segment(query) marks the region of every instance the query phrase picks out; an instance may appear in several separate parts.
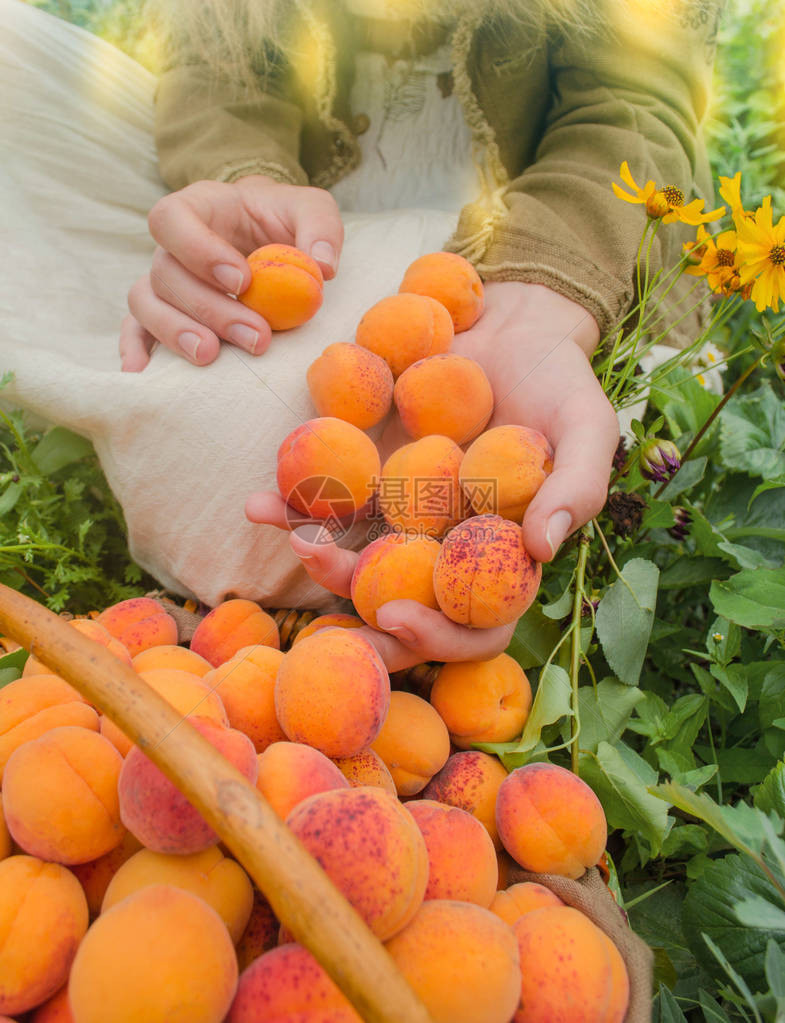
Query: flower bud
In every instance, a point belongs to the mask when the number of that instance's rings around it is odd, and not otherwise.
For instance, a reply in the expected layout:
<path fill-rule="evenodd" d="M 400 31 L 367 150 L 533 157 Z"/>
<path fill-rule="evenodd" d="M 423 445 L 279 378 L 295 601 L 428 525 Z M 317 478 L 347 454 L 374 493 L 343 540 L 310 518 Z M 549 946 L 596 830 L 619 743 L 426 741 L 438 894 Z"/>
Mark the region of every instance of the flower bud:
<path fill-rule="evenodd" d="M 641 473 L 646 479 L 660 483 L 670 480 L 681 466 L 681 458 L 677 446 L 671 441 L 667 440 L 651 439 L 642 446 L 640 454 L 640 465 Z"/>
<path fill-rule="evenodd" d="M 648 216 L 652 219 L 659 219 L 667 214 L 670 210 L 670 206 L 667 198 L 662 190 L 656 190 L 647 200 L 645 206 Z"/>
<path fill-rule="evenodd" d="M 674 506 L 672 509 L 675 521 L 673 526 L 668 530 L 669 534 L 675 539 L 680 541 L 685 539 L 689 531 L 689 527 L 692 521 L 692 517 L 690 513 L 686 508 L 679 506 Z"/>

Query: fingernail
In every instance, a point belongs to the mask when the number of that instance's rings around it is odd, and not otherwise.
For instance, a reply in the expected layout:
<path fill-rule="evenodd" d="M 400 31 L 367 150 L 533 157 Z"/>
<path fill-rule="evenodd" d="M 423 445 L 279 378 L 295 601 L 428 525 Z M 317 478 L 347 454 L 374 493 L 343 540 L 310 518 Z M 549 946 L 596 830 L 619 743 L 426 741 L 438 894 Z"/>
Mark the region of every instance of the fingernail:
<path fill-rule="evenodd" d="M 405 643 L 413 644 L 417 641 L 417 637 L 411 630 L 404 626 L 399 625 L 397 626 L 390 626 L 386 627 L 382 626 L 383 630 L 394 635 L 394 637 Z M 377 624 L 379 624 L 377 619 Z"/>
<path fill-rule="evenodd" d="M 193 332 L 185 332 L 178 336 L 178 344 L 182 351 L 192 359 L 196 360 L 199 348 L 201 344 L 202 340 L 200 336 Z"/>
<path fill-rule="evenodd" d="M 335 250 L 331 244 L 325 241 L 317 241 L 311 248 L 310 253 L 311 257 L 318 262 L 326 264 L 335 270 L 336 260 L 336 254 Z"/>
<path fill-rule="evenodd" d="M 242 288 L 243 276 L 242 271 L 235 267 L 227 264 L 220 264 L 215 266 L 213 271 L 215 279 L 221 287 L 231 294 L 238 294 Z"/>
<path fill-rule="evenodd" d="M 550 518 L 547 523 L 545 534 L 546 539 L 551 549 L 552 558 L 555 556 L 556 552 L 567 536 L 570 530 L 572 523 L 572 515 L 566 510 L 562 509 L 554 513 Z"/>
<path fill-rule="evenodd" d="M 237 324 L 233 324 L 226 330 L 226 336 L 228 340 L 238 345 L 251 354 L 255 354 L 255 350 L 259 337 L 258 332 L 245 324 Z"/>

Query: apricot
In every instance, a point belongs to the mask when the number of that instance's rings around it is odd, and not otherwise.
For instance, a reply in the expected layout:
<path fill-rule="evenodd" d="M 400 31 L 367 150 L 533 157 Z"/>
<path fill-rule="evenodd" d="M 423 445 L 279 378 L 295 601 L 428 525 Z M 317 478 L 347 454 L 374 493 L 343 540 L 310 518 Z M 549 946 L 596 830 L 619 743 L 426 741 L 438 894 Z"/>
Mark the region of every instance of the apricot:
<path fill-rule="evenodd" d="M 156 852 L 178 854 L 196 853 L 218 843 L 218 837 L 199 812 L 138 747 L 134 747 L 127 756 L 120 773 L 118 788 L 121 818 L 126 827 L 148 848 Z M 258 767 L 254 747 L 248 738 L 236 730 L 224 728 L 209 719 L 196 717 L 189 721 L 210 743 L 253 783 L 256 779 Z M 177 742 L 176 731 L 163 740 Z"/>
<path fill-rule="evenodd" d="M 191 640 L 190 649 L 207 660 L 212 667 L 216 667 L 230 659 L 243 647 L 257 644 L 277 649 L 281 646 L 278 630 L 275 620 L 253 601 L 235 598 L 223 602 L 207 614 L 197 627 Z"/>
<path fill-rule="evenodd" d="M 524 914 L 512 926 L 518 942 L 522 975 L 519 1006 L 513 1023 L 622 1023 L 626 1014 L 629 997 L 629 981 L 622 957 L 613 942 L 590 920 L 575 908 L 563 906 L 544 908 Z"/>
<path fill-rule="evenodd" d="M 531 687 L 522 668 L 512 657 L 503 653 L 488 661 L 453 662 L 445 664 L 440 670 L 430 694 L 430 701 L 445 722 L 454 746 L 466 750 L 476 743 L 506 742 L 521 734 L 529 713 L 532 701 Z"/>
<path fill-rule="evenodd" d="M 380 655 L 368 640 L 354 630 L 332 628 L 319 631 L 291 648 L 282 660 L 275 687 L 275 703 L 278 720 L 288 739 L 315 747 L 330 758 L 351 756 L 369 746 L 378 735 L 388 711 L 390 700 L 389 676 Z"/>
<path fill-rule="evenodd" d="M 520 524 L 531 501 L 553 468 L 553 450 L 544 435 L 535 429 L 514 425 L 504 425 L 487 431 L 475 439 L 465 454 L 460 471 L 461 484 L 475 514 L 494 513 Z"/>
<path fill-rule="evenodd" d="M 259 891 L 254 888 L 254 897 L 250 917 L 236 948 L 239 970 L 244 971 L 256 958 L 277 946 L 280 925 L 269 903 Z"/>
<path fill-rule="evenodd" d="M 72 864 L 69 868 L 79 881 L 85 893 L 91 918 L 100 914 L 103 899 L 110 882 L 119 868 L 129 859 L 142 848 L 141 843 L 127 830 L 120 844 L 102 856 L 82 864 Z"/>
<path fill-rule="evenodd" d="M 247 258 L 251 271 L 251 282 L 248 288 L 237 297 L 240 301 L 263 317 L 274 331 L 286 330 L 302 325 L 314 316 L 322 304 L 323 294 L 323 275 L 317 263 L 309 256 L 290 245 L 276 243 L 262 246 L 251 252 Z"/>
<path fill-rule="evenodd" d="M 77 691 L 57 675 L 47 674 L 19 678 L 0 689 L 0 786 L 3 782 L 5 768 L 9 758 L 16 749 L 25 743 L 40 737 L 55 727 L 73 725 L 97 731 L 99 726 L 99 716 L 83 699 Z"/>
<path fill-rule="evenodd" d="M 541 565 L 532 558 L 524 546 L 522 527 L 497 515 L 480 515 L 466 520 L 448 533 L 444 540 L 434 572 L 434 588 L 439 606 L 446 616 L 457 623 L 477 628 L 490 628 L 515 622 L 528 608 L 535 598 L 541 578 Z"/>
<path fill-rule="evenodd" d="M 547 887 L 535 882 L 520 882 L 504 890 L 497 891 L 489 908 L 493 912 L 510 925 L 514 924 L 525 913 L 544 908 L 564 905 L 563 901 Z"/>
<path fill-rule="evenodd" d="M 401 447 L 390 455 L 382 468 L 377 504 L 387 523 L 397 532 L 439 537 L 465 517 L 466 506 L 459 480 L 459 470 L 463 457 L 461 448 L 450 438 L 438 435 L 431 435 Z"/>
<path fill-rule="evenodd" d="M 68 624 L 84 635 L 105 647 L 119 660 L 127 664 L 131 665 L 131 656 L 124 644 L 114 637 L 101 623 L 96 620 L 82 618 L 69 620 Z M 40 674 L 51 673 L 51 669 L 31 654 L 26 661 L 22 674 L 23 677 Z"/>
<path fill-rule="evenodd" d="M 211 664 L 203 657 L 191 649 L 174 644 L 161 644 L 142 651 L 134 656 L 132 661 L 134 669 L 139 673 L 152 669 L 172 669 L 186 672 L 202 677 L 212 668 Z"/>
<path fill-rule="evenodd" d="M 276 676 L 284 655 L 280 650 L 269 647 L 260 647 L 254 660 L 238 654 L 204 676 L 204 682 L 223 703 L 230 726 L 246 734 L 253 743 L 258 754 L 272 743 L 286 739 L 275 715 L 274 693 Z"/>
<path fill-rule="evenodd" d="M 283 741 L 271 744 L 258 758 L 258 774 L 256 786 L 281 819 L 285 819 L 302 800 L 316 793 L 338 788 L 349 788 L 349 782 L 334 763 L 316 749 L 300 743 Z"/>
<path fill-rule="evenodd" d="M 388 768 L 382 759 L 374 750 L 369 748 L 350 757 L 334 758 L 335 764 L 353 787 L 364 786 L 378 786 L 393 795 L 398 795 L 395 783 Z"/>
<path fill-rule="evenodd" d="M 330 521 L 341 521 L 352 517 L 370 501 L 377 486 L 381 465 L 377 448 L 371 439 L 355 426 L 335 417 L 323 417 L 311 420 L 298 427 L 285 438 L 278 451 L 277 482 L 279 490 L 285 501 L 298 512 L 313 518 Z"/>
<path fill-rule="evenodd" d="M 146 597 L 138 597 L 125 600 L 110 606 L 101 612 L 96 620 L 125 646 L 132 658 L 142 651 L 158 645 L 170 645 L 177 644 L 178 638 L 177 624 L 172 616 L 166 612 L 156 600 Z"/>
<path fill-rule="evenodd" d="M 320 417 L 334 417 L 350 423 L 361 430 L 368 430 L 382 420 L 391 409 L 394 382 L 390 368 L 383 358 L 359 345 L 344 342 L 330 344 L 309 367 L 307 373 L 307 382 L 312 401 Z"/>
<path fill-rule="evenodd" d="M 411 815 L 393 796 L 376 787 L 348 787 L 315 794 L 297 805 L 286 821 L 289 828 L 317 860 L 337 887 L 360 914 L 379 940 L 385 941 L 407 924 L 422 902 L 428 878 L 428 855 L 424 839 Z"/>
<path fill-rule="evenodd" d="M 529 871 L 557 874 L 576 879 L 601 858 L 607 839 L 607 824 L 601 804 L 592 789 L 576 775 L 567 769 L 548 763 L 526 764 L 512 771 L 500 787 L 497 798 L 496 817 L 499 836 L 504 846 L 516 862 Z"/>
<path fill-rule="evenodd" d="M 399 795 L 410 796 L 419 793 L 445 764 L 450 754 L 449 736 L 445 725 L 433 707 L 419 696 L 403 691 L 392 691 L 389 712 L 380 732 L 372 744 L 372 748 L 384 762 L 390 771 Z"/>
<path fill-rule="evenodd" d="M 3 810 L 2 792 L 0 789 L 0 861 L 11 855 L 12 845 L 10 835 Z"/>
<path fill-rule="evenodd" d="M 35 1011 L 30 1018 L 30 1023 L 75 1023 L 70 1007 L 68 995 L 68 985 L 66 984 Z"/>
<path fill-rule="evenodd" d="M 239 940 L 248 922 L 253 904 L 253 887 L 246 873 L 238 863 L 228 858 L 215 846 L 190 855 L 169 855 L 142 849 L 125 862 L 110 881 L 103 900 L 101 912 L 105 912 L 129 895 L 149 885 L 164 884 L 188 891 L 202 899 L 216 911 L 226 925 L 233 942 Z"/>
<path fill-rule="evenodd" d="M 351 581 L 351 599 L 360 617 L 373 628 L 379 629 L 376 614 L 380 607 L 391 600 L 412 599 L 430 608 L 437 609 L 433 583 L 434 570 L 441 546 L 435 539 L 425 536 L 408 537 L 398 533 L 392 533 L 374 540 L 364 548 L 356 564 Z"/>
<path fill-rule="evenodd" d="M 495 819 L 495 808 L 499 788 L 508 775 L 501 762 L 495 757 L 480 751 L 468 751 L 453 754 L 439 773 L 435 775 L 423 791 L 424 798 L 462 808 L 477 818 L 487 829 L 497 850 L 501 845 Z"/>
<path fill-rule="evenodd" d="M 481 279 L 471 262 L 457 254 L 441 251 L 426 254 L 415 260 L 406 270 L 398 291 L 430 296 L 443 304 L 450 314 L 456 333 L 469 329 L 479 318 L 484 308 L 484 291 Z"/>
<path fill-rule="evenodd" d="M 482 367 L 472 359 L 450 353 L 431 357 L 412 364 L 397 380 L 394 390 L 394 399 L 403 427 L 410 436 L 417 439 L 433 434 L 444 435 L 460 445 L 467 444 L 481 433 L 493 412 L 494 398 L 490 383 Z"/>
<path fill-rule="evenodd" d="M 515 936 L 510 928 L 486 908 L 468 902 L 433 899 L 425 901 L 409 924 L 386 943 L 386 947 L 401 972 L 425 1005 L 434 1023 L 509 1023 L 518 1003 L 521 987 L 521 970 Z"/>
<path fill-rule="evenodd" d="M 292 646 L 318 631 L 325 628 L 334 627 L 350 629 L 363 627 L 365 624 L 362 619 L 355 615 L 343 613 L 328 613 L 314 619 L 299 631 L 292 642 Z"/>
<path fill-rule="evenodd" d="M 366 312 L 358 325 L 355 338 L 357 344 L 385 360 L 395 379 L 415 362 L 427 357 L 449 351 L 454 335 L 453 319 L 444 304 L 429 296 L 409 293 L 401 293 L 381 299 Z"/>
<path fill-rule="evenodd" d="M 22 1013 L 42 1003 L 66 983 L 74 956 L 88 926 L 88 909 L 82 889 L 75 877 L 63 866 L 24 855 L 16 855 L 0 861 L 0 1013 Z"/>
<path fill-rule="evenodd" d="M 406 805 L 421 831 L 425 840 L 429 859 L 429 879 L 424 899 L 444 899 L 471 902 L 488 908 L 494 898 L 498 882 L 498 868 L 495 848 L 487 831 L 479 821 L 465 810 L 430 800 L 411 800 Z"/>
<path fill-rule="evenodd" d="M 241 975 L 236 995 L 225 1023 L 256 1023 L 263 1020 L 267 1023 L 286 1023 L 290 1021 L 334 1023 L 362 1023 L 361 1018 L 315 958 L 303 947 L 293 942 L 267 952 L 250 964 Z"/>
<path fill-rule="evenodd" d="M 195 1023 L 221 1023 L 228 1011 L 237 986 L 237 966 L 233 945 L 223 921 L 212 907 L 189 892 L 168 885 L 152 885 L 135 892 L 101 915 L 93 924 L 79 947 L 69 978 L 69 996 L 73 1014 L 78 1023 L 132 1023 L 161 1020 Z"/>
<path fill-rule="evenodd" d="M 94 731 L 80 727 L 66 726 L 56 728 L 21 746 L 10 757 L 4 774 L 3 789 L 4 809 L 9 830 L 14 840 L 25 852 L 45 860 L 67 864 L 85 863 L 106 853 L 121 843 L 125 832 L 120 820 L 117 786 L 123 759 L 110 742 Z"/>

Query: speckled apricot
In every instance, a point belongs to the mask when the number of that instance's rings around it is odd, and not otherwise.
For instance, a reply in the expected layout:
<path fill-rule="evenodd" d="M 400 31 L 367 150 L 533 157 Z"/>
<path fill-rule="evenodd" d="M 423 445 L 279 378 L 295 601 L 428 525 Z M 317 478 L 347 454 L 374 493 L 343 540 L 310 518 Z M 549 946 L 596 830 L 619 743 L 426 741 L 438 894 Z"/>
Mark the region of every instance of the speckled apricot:
<path fill-rule="evenodd" d="M 497 891 L 489 909 L 510 925 L 514 924 L 524 914 L 538 909 L 564 905 L 561 899 L 548 888 L 535 882 L 520 882 L 504 890 Z"/>
<path fill-rule="evenodd" d="M 512 657 L 503 653 L 488 661 L 453 662 L 443 665 L 431 690 L 430 701 L 445 722 L 454 746 L 466 750 L 476 743 L 506 742 L 521 734 L 530 710 L 532 699 L 531 687 L 522 668 Z"/>
<path fill-rule="evenodd" d="M 587 868 L 596 864 L 604 851 L 607 838 L 607 824 L 601 804 L 592 789 L 576 775 L 564 768 L 548 763 L 535 763 L 516 768 L 501 785 L 497 797 L 496 818 L 500 839 L 509 853 L 524 869 L 535 872 L 560 874 L 575 879 L 583 875 Z"/>
<path fill-rule="evenodd" d="M 469 329 L 478 320 L 484 309 L 484 291 L 481 279 L 472 264 L 462 256 L 447 252 L 432 252 L 419 257 L 406 270 L 399 291 L 429 296 L 441 302 L 449 311 L 456 333 Z"/>
<path fill-rule="evenodd" d="M 191 640 L 190 649 L 206 659 L 212 667 L 216 667 L 233 657 L 242 647 L 258 644 L 279 649 L 280 640 L 277 626 L 273 618 L 253 601 L 237 598 L 225 601 L 209 612 L 197 627 Z"/>
<path fill-rule="evenodd" d="M 459 470 L 463 457 L 462 449 L 450 438 L 438 435 L 431 435 L 397 449 L 383 464 L 377 501 L 378 508 L 394 531 L 438 538 L 464 518 L 467 508 L 459 481 Z"/>
<path fill-rule="evenodd" d="M 329 757 L 350 756 L 368 747 L 377 736 L 387 715 L 390 701 L 389 675 L 379 654 L 366 638 L 354 630 L 334 628 L 321 630 L 291 648 L 282 661 L 275 686 L 275 704 L 279 723 L 290 740 L 313 746 Z"/>
<path fill-rule="evenodd" d="M 488 430 L 475 439 L 465 454 L 460 471 L 461 483 L 475 514 L 494 513 L 520 524 L 531 501 L 553 468 L 553 450 L 544 435 L 536 430 L 518 425 L 505 425 Z"/>
<path fill-rule="evenodd" d="M 373 750 L 380 756 L 390 771 L 400 796 L 410 796 L 419 793 L 445 764 L 450 754 L 449 736 L 446 727 L 436 711 L 425 700 L 411 693 L 396 690 L 391 693 L 389 712 L 382 728 L 372 745 Z"/>
<path fill-rule="evenodd" d="M 533 559 L 525 548 L 521 526 L 495 515 L 481 515 L 466 520 L 448 533 L 444 540 L 434 572 L 434 588 L 439 606 L 446 616 L 459 624 L 479 628 L 490 628 L 515 622 L 528 608 L 535 598 L 541 578 L 541 565 Z"/>
<path fill-rule="evenodd" d="M 519 1000 L 521 980 L 517 943 L 511 929 L 496 916 L 483 907 L 463 901 L 426 900 L 408 926 L 386 943 L 386 948 L 410 985 L 422 1000 L 434 1023 L 509 1023 Z"/>
<path fill-rule="evenodd" d="M 328 346 L 308 368 L 306 378 L 312 401 L 320 417 L 334 417 L 350 423 L 361 430 L 368 430 L 382 420 L 391 409 L 394 380 L 390 368 L 383 358 L 359 345 L 345 342 L 337 342 Z"/>
<path fill-rule="evenodd" d="M 237 964 L 233 946 L 224 923 L 214 909 L 188 891 L 165 885 L 150 885 L 129 896 L 100 916 L 93 924 L 79 947 L 69 978 L 69 995 L 74 1016 L 79 1023 L 134 1023 L 163 1020 L 178 1023 L 222 1023 L 230 1006 L 237 987 Z"/>
<path fill-rule="evenodd" d="M 490 383 L 482 367 L 475 360 L 449 353 L 421 360 L 411 365 L 397 380 L 394 389 L 394 399 L 403 427 L 409 435 L 416 439 L 435 434 L 446 436 L 459 445 L 467 444 L 480 434 L 489 420 L 493 410 L 494 398 Z"/>
<path fill-rule="evenodd" d="M 304 799 L 319 792 L 349 787 L 349 782 L 332 761 L 316 749 L 300 743 L 283 741 L 271 744 L 258 758 L 259 769 L 256 786 L 281 819 L 285 819 L 294 808 Z"/>
<path fill-rule="evenodd" d="M 240 971 L 244 971 L 252 962 L 264 953 L 277 946 L 280 924 L 269 903 L 255 888 L 251 913 L 247 924 L 239 941 L 236 945 L 236 952 Z"/>
<path fill-rule="evenodd" d="M 177 644 L 178 632 L 175 620 L 156 600 L 146 597 L 139 597 L 122 601 L 107 608 L 100 613 L 97 619 L 109 632 L 125 646 L 132 658 L 143 650 L 159 645 L 168 645 Z"/>
<path fill-rule="evenodd" d="M 507 777 L 507 772 L 497 757 L 478 751 L 468 751 L 452 754 L 444 766 L 423 791 L 424 798 L 459 807 L 474 815 L 486 827 L 497 849 L 501 847 L 495 817 L 496 800 L 500 786 Z"/>
<path fill-rule="evenodd" d="M 79 882 L 65 867 L 25 855 L 16 855 L 0 861 L 0 1013 L 22 1013 L 40 1004 L 53 995 L 66 982 L 74 956 L 88 926 L 88 908 Z"/>
<path fill-rule="evenodd" d="M 286 823 L 379 938 L 385 941 L 407 924 L 422 902 L 427 882 L 428 860 L 424 839 L 411 815 L 393 796 L 376 787 L 347 787 L 317 794 L 301 802 L 288 817 Z"/>
<path fill-rule="evenodd" d="M 280 650 L 270 647 L 259 646 L 253 659 L 239 653 L 204 676 L 204 681 L 221 700 L 231 726 L 245 733 L 253 743 L 257 753 L 261 753 L 272 743 L 286 738 L 276 718 L 274 698 L 276 676 L 284 655 Z"/>
<path fill-rule="evenodd" d="M 335 764 L 353 787 L 364 786 L 378 786 L 393 795 L 397 795 L 397 790 L 391 774 L 385 763 L 374 750 L 369 748 L 349 757 L 332 759 Z"/>
<path fill-rule="evenodd" d="M 321 629 L 333 627 L 350 629 L 363 627 L 365 623 L 358 616 L 345 613 L 330 613 L 316 617 L 299 631 L 292 642 L 292 647 Z"/>
<path fill-rule="evenodd" d="M 355 338 L 357 345 L 369 350 L 386 361 L 395 379 L 417 360 L 447 352 L 452 344 L 454 333 L 454 326 L 449 312 L 443 304 L 430 296 L 410 293 L 400 293 L 382 299 L 366 312 L 358 325 Z"/>
<path fill-rule="evenodd" d="M 122 758 L 110 742 L 94 731 L 79 727 L 67 726 L 53 729 L 42 736 L 19 747 L 8 760 L 3 780 L 3 801 L 8 828 L 14 840 L 25 852 L 45 860 L 66 864 L 84 863 L 97 858 L 120 844 L 125 833 L 120 818 L 117 788 Z"/>
<path fill-rule="evenodd" d="M 251 271 L 251 281 L 249 287 L 237 297 L 240 301 L 263 317 L 274 331 L 287 330 L 301 325 L 313 317 L 322 304 L 323 292 L 323 276 L 317 263 L 309 256 L 290 245 L 275 243 L 256 248 L 247 258 Z"/>
<path fill-rule="evenodd" d="M 364 548 L 356 564 L 351 582 L 351 598 L 360 617 L 373 628 L 380 629 L 376 616 L 378 609 L 390 600 L 411 599 L 433 609 L 438 607 L 433 587 L 434 568 L 441 548 L 435 539 L 425 536 L 408 537 L 398 533 L 391 533 L 374 540 Z"/>
<path fill-rule="evenodd" d="M 522 977 L 519 1006 L 514 1016 L 514 1023 L 623 1023 L 629 999 L 629 981 L 624 963 L 618 950 L 608 937 L 590 920 L 576 909 L 563 906 L 544 908 L 522 915 L 512 927 L 518 943 Z"/>

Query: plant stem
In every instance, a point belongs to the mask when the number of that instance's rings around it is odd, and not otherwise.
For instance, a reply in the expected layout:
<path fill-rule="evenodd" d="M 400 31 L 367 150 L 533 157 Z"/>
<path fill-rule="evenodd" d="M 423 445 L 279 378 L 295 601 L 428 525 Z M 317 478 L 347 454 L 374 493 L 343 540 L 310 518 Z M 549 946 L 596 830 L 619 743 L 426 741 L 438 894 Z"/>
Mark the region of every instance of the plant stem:
<path fill-rule="evenodd" d="M 571 745 L 571 770 L 578 775 L 578 744 L 577 740 L 580 726 L 578 703 L 579 674 L 581 655 L 581 632 L 580 625 L 584 592 L 584 583 L 590 540 L 586 530 L 582 529 L 579 538 L 579 549 L 572 617 L 571 657 L 570 672 L 572 696 Z"/>

